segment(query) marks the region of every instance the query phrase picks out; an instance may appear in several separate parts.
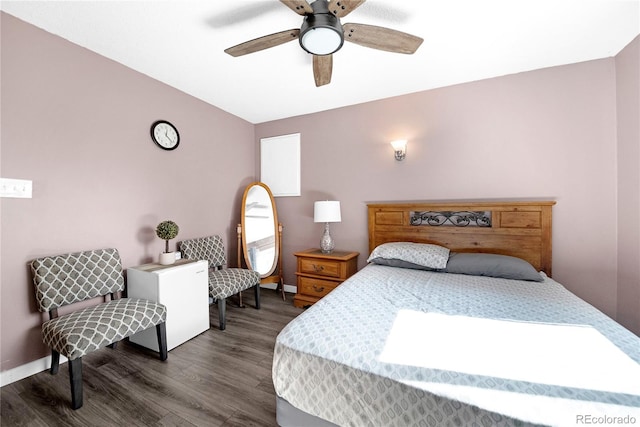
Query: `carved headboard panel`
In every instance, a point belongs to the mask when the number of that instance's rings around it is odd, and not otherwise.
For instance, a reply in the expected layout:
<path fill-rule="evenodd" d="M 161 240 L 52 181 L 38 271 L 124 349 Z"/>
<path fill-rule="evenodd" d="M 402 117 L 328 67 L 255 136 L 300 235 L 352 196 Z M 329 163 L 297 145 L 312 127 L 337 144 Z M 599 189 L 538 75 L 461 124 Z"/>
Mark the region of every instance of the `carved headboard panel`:
<path fill-rule="evenodd" d="M 544 271 L 550 278 L 552 271 L 552 207 L 556 201 L 476 202 L 455 201 L 457 202 L 430 202 L 368 203 L 369 244 L 369 252 L 382 243 L 401 241 L 438 244 L 446 247 L 455 252 L 477 252 L 494 253 L 519 257 L 528 261 L 539 271 Z"/>

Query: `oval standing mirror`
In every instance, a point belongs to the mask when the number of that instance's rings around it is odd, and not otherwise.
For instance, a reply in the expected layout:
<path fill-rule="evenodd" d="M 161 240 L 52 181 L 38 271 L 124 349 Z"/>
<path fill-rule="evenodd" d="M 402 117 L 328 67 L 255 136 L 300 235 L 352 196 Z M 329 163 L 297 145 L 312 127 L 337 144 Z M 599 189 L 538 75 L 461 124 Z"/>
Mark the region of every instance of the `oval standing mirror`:
<path fill-rule="evenodd" d="M 279 266 L 279 226 L 273 196 L 268 186 L 259 182 L 251 183 L 246 189 L 243 198 L 241 220 L 242 242 L 244 258 L 248 268 L 257 271 L 263 279 L 272 276 L 274 272 Z M 278 284 L 280 280 L 278 275 Z"/>

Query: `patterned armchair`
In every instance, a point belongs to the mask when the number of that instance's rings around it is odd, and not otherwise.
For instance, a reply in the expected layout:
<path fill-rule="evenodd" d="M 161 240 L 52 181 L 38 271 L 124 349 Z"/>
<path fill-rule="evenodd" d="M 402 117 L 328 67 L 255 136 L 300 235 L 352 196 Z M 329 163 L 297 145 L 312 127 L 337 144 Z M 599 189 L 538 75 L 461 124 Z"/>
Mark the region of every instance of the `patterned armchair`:
<path fill-rule="evenodd" d="M 82 374 L 82 356 L 106 346 L 114 348 L 116 343 L 124 338 L 156 325 L 161 360 L 167 360 L 166 331 L 165 327 L 166 309 L 164 305 L 143 299 L 127 298 L 114 299 L 117 293 L 124 290 L 124 282 L 119 254 L 116 249 L 103 249 L 41 258 L 31 261 L 31 270 L 35 286 L 36 300 L 39 311 L 49 313 L 50 319 L 42 324 L 43 342 L 52 350 L 51 374 L 58 374 L 60 353 L 68 359 L 72 401 L 72 409 L 79 409 L 83 403 Z M 58 316 L 58 308 L 67 305 L 99 297 L 105 297 L 109 293 L 110 299 L 94 306 Z"/>
<path fill-rule="evenodd" d="M 223 331 L 226 327 L 226 298 L 253 287 L 255 294 L 255 308 L 260 309 L 260 275 L 256 271 L 240 268 L 226 268 L 226 258 L 224 245 L 220 236 L 205 237 L 182 241 L 180 245 L 180 249 L 184 258 L 196 260 L 207 260 L 209 264 L 209 296 L 217 301 L 219 313 L 219 329 Z"/>

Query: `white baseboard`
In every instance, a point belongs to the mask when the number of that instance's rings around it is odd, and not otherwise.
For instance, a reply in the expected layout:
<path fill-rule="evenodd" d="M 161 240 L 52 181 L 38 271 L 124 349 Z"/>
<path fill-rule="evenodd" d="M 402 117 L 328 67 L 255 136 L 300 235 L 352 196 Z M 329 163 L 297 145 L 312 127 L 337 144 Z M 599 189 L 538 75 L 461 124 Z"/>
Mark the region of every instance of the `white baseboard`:
<path fill-rule="evenodd" d="M 292 285 L 289 285 L 285 284 L 284 287 L 284 291 L 287 293 L 297 293 L 297 287 Z M 259 287 L 269 289 L 274 289 L 274 291 L 277 287 L 277 283 L 271 283 L 267 284 L 263 284 Z"/>
<path fill-rule="evenodd" d="M 36 360 L 6 371 L 0 372 L 0 387 L 10 384 L 49 369 L 51 364 L 51 356 L 49 356 Z M 285 283 L 284 288 L 285 292 L 290 293 L 297 293 L 297 287 L 292 285 L 286 285 Z M 274 283 L 270 284 L 261 285 L 262 288 L 271 289 L 276 289 L 277 284 Z M 67 358 L 61 355 L 60 358 L 60 364 L 67 363 Z"/>
<path fill-rule="evenodd" d="M 6 371 L 0 372 L 0 387 L 10 384 L 49 369 L 51 365 L 51 357 L 50 355 L 43 358 L 36 360 Z M 67 362 L 67 358 L 61 355 L 60 358 L 60 365 Z"/>

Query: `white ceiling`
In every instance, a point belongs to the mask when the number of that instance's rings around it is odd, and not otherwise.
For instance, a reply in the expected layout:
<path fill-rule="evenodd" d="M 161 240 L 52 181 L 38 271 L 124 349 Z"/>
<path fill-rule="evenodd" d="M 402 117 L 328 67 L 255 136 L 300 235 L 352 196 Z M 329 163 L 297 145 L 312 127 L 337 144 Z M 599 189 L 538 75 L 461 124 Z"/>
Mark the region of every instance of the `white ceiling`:
<path fill-rule="evenodd" d="M 3 1 L 0 8 L 10 14 L 165 83 L 253 123 L 257 123 L 315 112 L 408 93 L 536 69 L 614 56 L 640 33 L 640 0 L 370 0 L 342 19 L 342 23 L 361 23 L 388 27 L 422 37 L 425 41 L 413 56 L 379 51 L 348 43 L 334 55 L 333 76 L 331 84 L 317 88 L 314 82 L 310 55 L 304 52 L 296 41 L 259 52 L 235 58 L 224 53 L 223 49 L 257 37 L 301 26 L 302 18 L 277 0 L 137 1 Z"/>

